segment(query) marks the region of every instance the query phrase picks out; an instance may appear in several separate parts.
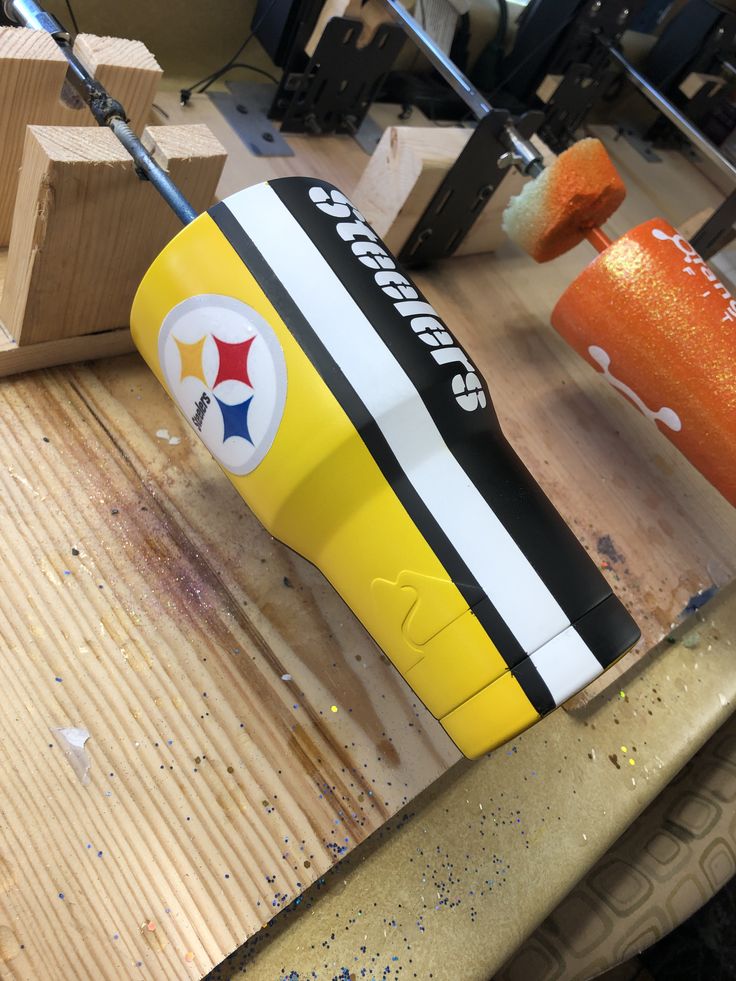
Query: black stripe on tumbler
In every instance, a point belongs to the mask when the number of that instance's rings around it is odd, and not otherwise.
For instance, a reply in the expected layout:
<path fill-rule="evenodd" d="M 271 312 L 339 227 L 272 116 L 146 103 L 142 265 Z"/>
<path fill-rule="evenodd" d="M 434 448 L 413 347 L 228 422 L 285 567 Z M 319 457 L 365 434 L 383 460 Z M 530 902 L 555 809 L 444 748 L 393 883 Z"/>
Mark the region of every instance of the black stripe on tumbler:
<path fill-rule="evenodd" d="M 610 586 L 505 439 L 498 422 L 486 387 L 487 408 L 467 412 L 457 404 L 452 388 L 453 378 L 465 370 L 460 359 L 439 365 L 432 350 L 411 328 L 412 316 L 399 313 L 402 304 L 387 296 L 375 281 L 376 272 L 364 264 L 352 253 L 350 241 L 343 241 L 336 228 L 340 220 L 320 211 L 309 197 L 309 189 L 319 185 L 329 194 L 333 186 L 320 180 L 304 178 L 281 178 L 268 183 L 304 230 L 339 279 L 349 285 L 350 294 L 403 369 L 420 396 L 450 451 L 524 554 L 572 623 L 611 594 Z M 444 349 L 457 352 L 457 358 L 468 358 L 456 340 L 454 348 Z M 390 250 L 377 238 L 377 243 L 390 255 Z M 396 263 L 397 269 L 408 279 L 407 273 Z M 414 282 L 421 301 L 427 302 Z M 346 225 L 356 220 L 351 217 L 343 220 Z"/>
<path fill-rule="evenodd" d="M 611 596 L 578 620 L 574 625 L 577 632 L 588 647 L 595 652 L 605 669 L 635 645 L 640 638 L 640 630 L 626 609 L 615 596 Z"/>
<path fill-rule="evenodd" d="M 288 292 L 227 206 L 221 203 L 209 210 L 210 215 L 264 292 L 317 371 L 334 394 L 364 442 L 376 463 L 411 518 L 450 576 L 510 668 L 526 659 L 526 654 L 513 633 L 490 601 L 407 477 L 376 422 Z M 536 690 L 546 687 L 537 672 Z M 536 703 L 528 693 L 531 702 L 537 708 Z"/>
<path fill-rule="evenodd" d="M 526 658 L 513 668 L 512 673 L 537 712 L 542 716 L 547 714 L 556 708 L 555 701 L 534 664 L 530 658 Z"/>

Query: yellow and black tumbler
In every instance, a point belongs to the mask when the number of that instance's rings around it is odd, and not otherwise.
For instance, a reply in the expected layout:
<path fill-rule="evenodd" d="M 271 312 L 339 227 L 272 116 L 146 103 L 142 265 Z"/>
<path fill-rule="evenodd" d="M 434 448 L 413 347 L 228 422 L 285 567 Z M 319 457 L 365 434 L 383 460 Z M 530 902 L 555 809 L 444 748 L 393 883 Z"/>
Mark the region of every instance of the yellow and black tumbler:
<path fill-rule="evenodd" d="M 511 449 L 500 430 L 487 387 L 467 353 L 348 199 L 327 182 L 287 177 L 247 188 L 218 204 L 183 229 L 152 264 L 137 293 L 132 312 L 132 336 L 145 359 L 253 512 L 272 534 L 317 565 L 465 755 L 474 758 L 509 739 L 581 689 L 637 641 L 638 629 L 590 558 Z"/>

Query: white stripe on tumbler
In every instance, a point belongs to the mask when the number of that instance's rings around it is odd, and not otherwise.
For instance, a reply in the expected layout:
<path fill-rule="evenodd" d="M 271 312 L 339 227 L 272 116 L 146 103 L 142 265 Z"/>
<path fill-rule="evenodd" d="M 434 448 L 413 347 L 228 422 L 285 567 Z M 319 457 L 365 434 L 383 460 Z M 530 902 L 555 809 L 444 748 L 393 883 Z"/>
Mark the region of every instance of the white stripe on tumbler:
<path fill-rule="evenodd" d="M 575 629 L 571 626 L 554 637 L 531 655 L 531 660 L 544 680 L 556 704 L 559 705 L 580 690 L 602 672 L 601 664 L 592 657 L 590 650 Z"/>
<path fill-rule="evenodd" d="M 405 372 L 296 219 L 266 183 L 236 193 L 224 202 L 263 255 L 376 421 L 406 475 L 526 652 L 532 652 L 570 625 L 561 607 L 445 444 L 431 416 Z M 587 651 L 591 666 L 601 669 L 591 651 Z M 417 357 L 429 355 L 418 345 Z M 346 242 L 347 259 L 352 258 Z"/>

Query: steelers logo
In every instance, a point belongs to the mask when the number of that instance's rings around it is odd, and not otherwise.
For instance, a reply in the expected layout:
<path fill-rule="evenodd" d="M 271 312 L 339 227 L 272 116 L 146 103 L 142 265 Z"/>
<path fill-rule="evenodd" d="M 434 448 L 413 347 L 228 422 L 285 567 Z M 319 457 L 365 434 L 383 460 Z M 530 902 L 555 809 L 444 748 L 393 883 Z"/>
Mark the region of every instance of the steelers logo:
<path fill-rule="evenodd" d="M 232 474 L 245 475 L 258 466 L 271 446 L 282 418 L 286 395 L 286 370 L 283 352 L 274 331 L 262 316 L 243 302 L 224 295 L 204 294 L 186 299 L 171 310 L 161 325 L 158 348 L 160 364 L 170 392 L 189 423 L 219 463 Z"/>

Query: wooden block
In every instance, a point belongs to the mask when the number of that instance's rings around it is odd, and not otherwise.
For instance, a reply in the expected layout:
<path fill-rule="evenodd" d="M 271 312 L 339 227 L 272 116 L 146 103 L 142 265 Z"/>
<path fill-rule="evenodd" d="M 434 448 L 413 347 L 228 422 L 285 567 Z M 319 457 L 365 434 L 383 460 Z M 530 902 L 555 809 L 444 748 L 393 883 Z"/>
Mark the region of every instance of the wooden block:
<path fill-rule="evenodd" d="M 362 21 L 364 25 L 362 33 L 358 41 L 358 46 L 363 46 L 371 40 L 376 28 L 382 24 L 393 22 L 384 5 L 378 0 L 344 0 L 326 0 L 313 31 L 305 47 L 305 52 L 312 57 L 322 35 L 329 20 L 335 17 L 355 18 Z M 410 8 L 412 4 L 405 4 Z"/>
<path fill-rule="evenodd" d="M 359 47 L 369 43 L 378 25 L 394 22 L 381 0 L 326 0 L 318 18 L 314 29 L 305 47 L 306 54 L 312 56 L 329 20 L 335 17 L 355 18 L 363 22 L 364 28 L 358 43 Z M 458 15 L 467 13 L 471 5 L 470 0 L 426 0 L 415 8 L 414 0 L 408 0 L 403 4 L 415 16 L 444 51 L 449 51 L 457 24 Z"/>
<path fill-rule="evenodd" d="M 135 350 L 129 327 L 33 344 L 20 345 L 0 327 L 0 378 L 43 368 L 120 355 Z M 6 249 L 0 249 L 0 297 L 3 291 L 6 275 L 8 253 Z"/>
<path fill-rule="evenodd" d="M 690 240 L 703 224 L 711 218 L 715 211 L 715 207 L 706 207 L 698 211 L 688 218 L 678 224 L 677 230 L 685 239 Z"/>
<path fill-rule="evenodd" d="M 724 79 L 719 76 L 704 73 L 692 72 L 679 84 L 679 89 L 687 99 L 693 99 L 706 84 L 713 83 L 714 87 L 712 94 L 715 94 L 725 83 Z"/>
<path fill-rule="evenodd" d="M 546 75 L 538 87 L 536 94 L 540 100 L 546 103 L 550 101 L 560 84 L 564 76 L 560 75 Z"/>
<path fill-rule="evenodd" d="M 66 72 L 67 63 L 54 41 L 47 33 L 3 26 L 0 30 L 0 246 L 8 245 L 26 125 L 54 122 L 48 117 L 63 110 L 59 98 Z"/>
<path fill-rule="evenodd" d="M 353 201 L 394 252 L 399 252 L 448 172 L 472 135 L 472 129 L 434 127 L 391 127 L 385 131 L 352 196 Z M 501 214 L 511 196 L 519 192 L 525 180 L 516 170 L 511 170 L 455 253 L 461 255 L 493 251 L 506 239 L 501 227 Z"/>
<path fill-rule="evenodd" d="M 179 229 L 179 222 L 151 185 L 136 176 L 132 161 L 110 130 L 69 127 L 28 127 L 8 260 L 6 287 L 0 300 L 0 319 L 19 346 L 126 326 L 134 293 L 150 262 Z M 176 127 L 152 127 L 143 137 L 198 211 L 211 205 L 226 153 L 204 125 Z"/>
<path fill-rule="evenodd" d="M 12 339 L 4 337 L 4 330 L 0 332 L 0 378 L 44 368 L 111 357 L 135 351 L 135 347 L 129 328 L 125 327 L 102 332 L 27 345 L 18 345 Z"/>
<path fill-rule="evenodd" d="M 8 245 L 26 125 L 97 126 L 87 108 L 71 109 L 60 99 L 68 63 L 47 32 L 3 26 L 0 30 L 0 201 L 0 246 Z M 84 64 L 126 108 L 134 128 L 140 133 L 146 121 L 162 72 L 155 59 L 141 42 L 79 34 L 76 40 L 74 50 Z"/>
<path fill-rule="evenodd" d="M 173 180 L 183 191 L 197 211 L 204 211 L 214 203 L 216 189 L 227 155 L 222 145 L 206 125 L 201 124 L 148 126 L 145 130 L 142 139 L 143 143 L 153 154 L 158 163 L 169 173 Z M 171 233 L 166 240 L 179 230 L 180 224 L 174 215 L 166 208 L 165 214 Z"/>
<path fill-rule="evenodd" d="M 153 55 L 141 41 L 81 34 L 75 40 L 74 51 L 85 66 L 125 108 L 134 130 L 140 134 L 145 126 L 163 72 Z M 84 113 L 91 118 L 85 108 Z"/>

